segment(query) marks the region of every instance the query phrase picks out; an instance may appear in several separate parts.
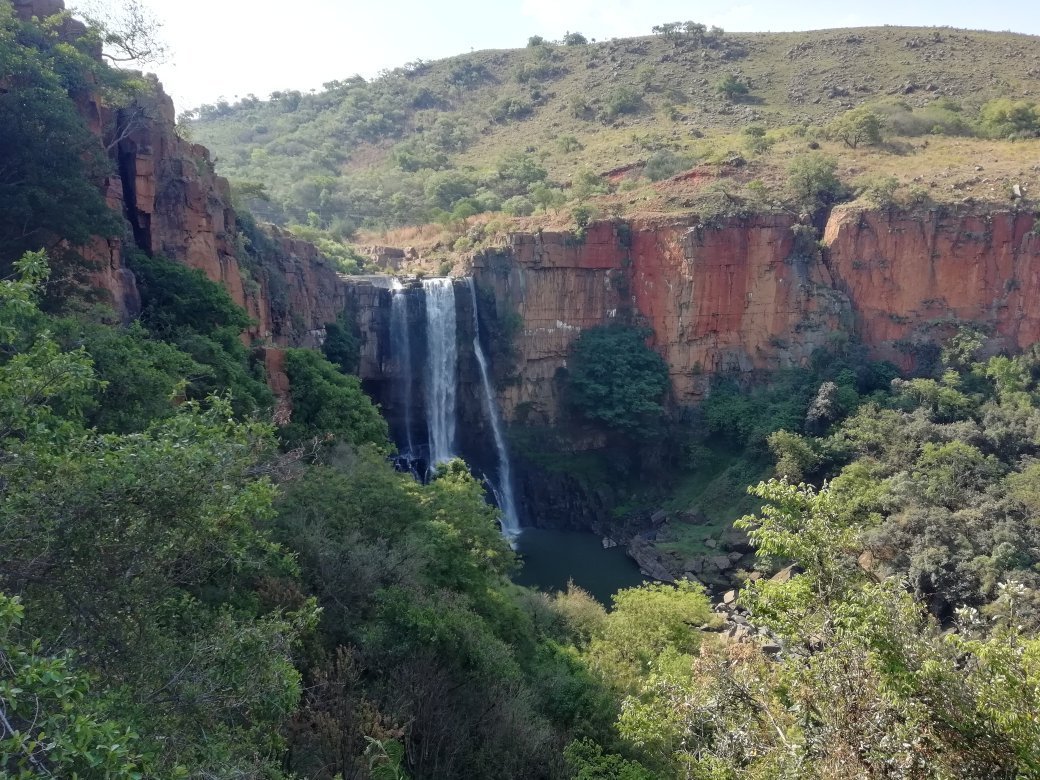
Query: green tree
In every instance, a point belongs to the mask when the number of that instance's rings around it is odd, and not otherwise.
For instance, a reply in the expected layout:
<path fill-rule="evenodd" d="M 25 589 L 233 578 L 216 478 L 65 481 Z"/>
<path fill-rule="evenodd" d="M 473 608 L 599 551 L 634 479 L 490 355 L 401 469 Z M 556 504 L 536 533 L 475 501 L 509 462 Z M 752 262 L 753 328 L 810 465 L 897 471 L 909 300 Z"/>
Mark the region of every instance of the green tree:
<path fill-rule="evenodd" d="M 0 92 L 0 159 L 5 160 L 0 170 L 0 265 L 7 266 L 28 250 L 55 249 L 63 241 L 82 246 L 94 235 L 114 236 L 119 226 L 114 214 L 108 209 L 97 185 L 109 168 L 100 142 L 88 129 L 69 94 L 90 84 L 92 71 L 89 58 L 74 47 L 58 42 L 56 35 L 33 23 L 18 22 L 9 3 L 0 6 L 0 73 L 4 74 L 4 88 Z"/>
<path fill-rule="evenodd" d="M 831 136 L 840 140 L 847 146 L 851 148 L 856 148 L 861 144 L 879 144 L 882 140 L 884 121 L 880 115 L 865 105 L 847 111 L 829 124 L 828 131 Z"/>
<path fill-rule="evenodd" d="M 349 374 L 357 372 L 360 359 L 360 341 L 354 324 L 348 321 L 348 317 L 344 311 L 335 322 L 326 324 L 326 337 L 322 345 L 322 350 L 327 360 L 338 366 L 343 373 Z"/>
<path fill-rule="evenodd" d="M 361 388 L 360 381 L 356 376 L 343 374 L 317 352 L 304 349 L 286 349 L 285 366 L 290 382 L 290 391 L 293 409 L 291 423 L 282 429 L 282 436 L 288 445 L 296 446 L 310 439 L 333 436 L 355 445 L 368 443 L 385 448 L 387 440 L 387 424 Z"/>
<path fill-rule="evenodd" d="M 574 343 L 569 361 L 568 386 L 571 401 L 579 412 L 587 419 L 602 423 L 609 428 L 632 436 L 649 434 L 658 423 L 664 410 L 661 401 L 669 386 L 668 367 L 660 356 L 645 344 L 649 333 L 642 329 L 621 325 L 610 325 L 585 330 Z"/>
<path fill-rule="evenodd" d="M 821 154 L 809 154 L 797 158 L 789 165 L 787 184 L 788 191 L 799 207 L 812 211 L 831 205 L 840 200 L 845 194 L 844 188 L 836 173 L 837 167 L 836 161 Z"/>

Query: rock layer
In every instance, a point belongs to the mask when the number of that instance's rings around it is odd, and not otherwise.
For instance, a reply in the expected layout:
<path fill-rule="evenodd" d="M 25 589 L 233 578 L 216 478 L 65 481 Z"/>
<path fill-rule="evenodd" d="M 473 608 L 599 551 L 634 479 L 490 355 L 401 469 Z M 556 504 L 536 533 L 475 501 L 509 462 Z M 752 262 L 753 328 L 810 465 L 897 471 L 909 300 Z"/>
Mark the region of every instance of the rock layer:
<path fill-rule="evenodd" d="M 516 318 L 521 323 L 515 344 L 518 359 L 515 381 L 502 385 L 502 407 L 508 420 L 548 424 L 560 418 L 561 374 L 569 349 L 582 330 L 620 318 L 650 327 L 650 344 L 662 354 L 670 369 L 675 403 L 689 405 L 705 397 L 711 376 L 720 372 L 750 373 L 804 364 L 815 349 L 841 344 L 848 336 L 862 342 L 874 358 L 891 360 L 909 371 L 919 366 L 959 326 L 971 322 L 988 333 L 987 350 L 1018 350 L 1040 340 L 1040 309 L 1033 304 L 1040 295 L 1040 233 L 1032 212 L 960 208 L 914 212 L 838 209 L 827 219 L 821 250 L 791 216 L 765 214 L 703 226 L 696 218 L 596 222 L 582 239 L 564 231 L 512 235 L 507 246 L 481 252 L 473 259 L 477 284 L 492 289 L 499 318 Z"/>
<path fill-rule="evenodd" d="M 960 324 L 973 323 L 989 334 L 988 349 L 1018 351 L 1040 340 L 1040 238 L 1033 213 L 1014 211 L 973 212 L 936 209 L 923 214 L 845 209 L 833 212 L 825 230 L 826 258 L 838 289 L 846 295 L 853 306 L 856 333 L 877 357 L 891 360 L 908 370 L 923 352 L 950 335 Z"/>
<path fill-rule="evenodd" d="M 86 93 L 73 95 L 85 122 L 113 160 L 113 173 L 99 184 L 111 208 L 123 214 L 128 224 L 127 239 L 97 239 L 79 250 L 93 268 L 92 280 L 125 322 L 135 316 L 140 306 L 134 277 L 123 261 L 125 252 L 132 248 L 201 269 L 212 280 L 221 283 L 236 302 L 248 311 L 254 321 L 245 340 L 280 345 L 317 346 L 322 338 L 324 326 L 342 312 L 346 297 L 336 271 L 313 246 L 275 229 L 265 236 L 263 251 L 253 257 L 250 268 L 245 267 L 238 222 L 227 181 L 216 174 L 208 150 L 177 136 L 173 103 L 153 77 L 151 92 L 131 105 L 115 109 L 105 105 L 99 94 Z M 43 19 L 65 10 L 63 0 L 14 0 L 15 11 L 22 19 Z M 81 36 L 86 29 L 76 20 L 66 20 L 58 30 L 70 41 Z"/>
<path fill-rule="evenodd" d="M 694 219 L 593 222 L 582 241 L 567 232 L 512 236 L 508 247 L 482 252 L 473 260 L 477 283 L 493 290 L 499 317 L 518 316 L 522 324 L 516 342 L 519 358 L 518 383 L 504 387 L 502 401 L 505 417 L 546 424 L 559 418 L 561 398 L 559 370 L 565 368 L 568 349 L 583 329 L 621 319 L 650 327 L 649 343 L 664 356 L 670 371 L 675 402 L 687 406 L 705 397 L 711 375 L 723 371 L 751 372 L 799 365 L 850 321 L 852 310 L 845 295 L 835 289 L 829 270 L 814 251 L 799 250 L 793 219 L 785 215 L 761 215 L 712 227 L 702 226 Z"/>

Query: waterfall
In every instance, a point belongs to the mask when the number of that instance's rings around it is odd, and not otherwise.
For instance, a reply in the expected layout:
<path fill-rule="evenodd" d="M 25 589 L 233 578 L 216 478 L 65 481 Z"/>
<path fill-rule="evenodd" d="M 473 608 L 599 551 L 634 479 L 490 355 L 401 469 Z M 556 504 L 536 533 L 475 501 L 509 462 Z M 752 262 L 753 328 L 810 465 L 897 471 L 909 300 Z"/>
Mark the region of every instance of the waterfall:
<path fill-rule="evenodd" d="M 498 487 L 495 492 L 502 515 L 502 530 L 504 535 L 511 540 L 518 536 L 521 530 L 516 507 L 511 475 L 511 465 L 503 434 L 502 427 L 489 376 L 487 361 L 481 345 L 476 290 L 474 279 L 469 276 L 468 281 L 472 301 L 474 330 L 473 347 L 480 372 L 487 415 L 491 425 L 499 463 Z"/>
<path fill-rule="evenodd" d="M 435 278 L 422 281 L 425 293 L 427 337 L 427 373 L 426 406 L 429 434 L 430 464 L 434 467 L 455 458 L 457 339 L 456 313 L 453 280 L 449 278 Z"/>
<path fill-rule="evenodd" d="M 413 383 L 412 362 L 408 313 L 408 296 L 400 280 L 394 279 L 392 283 L 392 292 L 390 326 L 392 353 L 395 359 L 395 369 L 399 399 L 403 408 L 405 450 L 402 454 L 407 458 L 413 458 L 415 453 L 412 435 L 412 409 Z"/>

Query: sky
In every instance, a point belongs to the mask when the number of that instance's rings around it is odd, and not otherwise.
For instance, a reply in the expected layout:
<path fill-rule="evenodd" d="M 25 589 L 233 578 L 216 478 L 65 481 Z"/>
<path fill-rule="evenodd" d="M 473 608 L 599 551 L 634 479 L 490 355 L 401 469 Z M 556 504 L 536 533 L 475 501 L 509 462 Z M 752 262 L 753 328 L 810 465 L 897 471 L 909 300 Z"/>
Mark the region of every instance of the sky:
<path fill-rule="evenodd" d="M 521 47 L 532 34 L 555 40 L 570 30 L 598 40 L 649 34 L 653 24 L 688 19 L 732 31 L 781 31 L 881 25 L 944 26 L 1040 34 L 1040 4 L 1034 0 L 862 0 L 856 3 L 831 0 L 746 0 L 705 2 L 672 0 L 250 0 L 134 0 L 150 8 L 163 24 L 162 36 L 171 52 L 165 63 L 145 67 L 158 74 L 180 111 L 222 99 L 231 101 L 252 93 L 262 98 L 279 89 L 318 90 L 323 83 L 360 74 L 367 77 L 417 59 L 435 59 L 480 49 Z M 118 7 L 127 0 L 68 0 L 70 7 L 90 3 Z"/>

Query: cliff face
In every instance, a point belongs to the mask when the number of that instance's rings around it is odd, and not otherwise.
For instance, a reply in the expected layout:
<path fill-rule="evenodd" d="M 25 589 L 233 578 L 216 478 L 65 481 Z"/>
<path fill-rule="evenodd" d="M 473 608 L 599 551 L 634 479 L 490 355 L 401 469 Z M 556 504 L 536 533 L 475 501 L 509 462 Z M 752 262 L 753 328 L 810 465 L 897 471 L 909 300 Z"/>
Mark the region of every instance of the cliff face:
<path fill-rule="evenodd" d="M 802 365 L 815 349 L 841 343 L 843 333 L 859 339 L 875 357 L 913 369 L 961 324 L 974 323 L 989 332 L 988 350 L 1020 349 L 1040 340 L 1040 310 L 1030 304 L 1040 296 L 1040 240 L 1032 213 L 1003 211 L 976 213 L 937 209 L 922 213 L 836 209 L 824 230 L 822 252 L 799 236 L 799 226 L 787 215 L 760 215 L 706 227 L 691 219 L 593 223 L 582 241 L 569 233 L 514 234 L 508 246 L 479 253 L 473 261 L 478 285 L 492 289 L 499 317 L 519 318 L 517 380 L 501 389 L 501 401 L 506 419 L 543 424 L 559 419 L 561 398 L 557 372 L 566 367 L 568 348 L 583 329 L 623 318 L 651 327 L 650 343 L 668 361 L 676 403 L 686 406 L 703 398 L 712 375 L 723 371 L 750 372 Z"/>
<path fill-rule="evenodd" d="M 707 228 L 690 219 L 666 221 L 602 222 L 591 224 L 582 242 L 566 232 L 513 236 L 509 247 L 477 255 L 473 269 L 478 284 L 493 289 L 499 317 L 519 316 L 521 326 L 516 345 L 519 356 L 519 383 L 505 388 L 502 399 L 504 416 L 549 424 L 558 417 L 561 398 L 557 372 L 565 366 L 570 345 L 583 329 L 621 318 L 650 326 L 650 343 L 668 362 L 676 402 L 686 406 L 704 397 L 712 374 L 733 370 L 746 372 L 800 365 L 850 320 L 852 310 L 846 297 L 835 289 L 829 270 L 814 253 L 798 249 L 792 219 L 787 216 L 764 215 Z"/>
<path fill-rule="evenodd" d="M 243 338 L 281 345 L 317 346 L 325 323 L 335 320 L 344 307 L 345 295 L 334 268 L 309 244 L 277 231 L 265 237 L 263 250 L 245 267 L 246 252 L 240 244 L 238 219 L 232 206 L 228 181 L 216 175 L 208 150 L 177 136 L 173 102 L 153 79 L 153 93 L 118 111 L 106 106 L 97 94 L 73 95 L 88 127 L 96 134 L 112 160 L 114 173 L 99 183 L 110 206 L 126 218 L 131 247 L 200 269 L 212 280 L 222 284 L 236 302 L 248 311 L 255 323 Z M 126 248 L 122 239 L 97 239 L 81 252 L 94 265 L 93 282 L 105 294 L 124 321 L 135 317 L 140 305 L 133 275 L 123 262 Z M 15 0 L 15 12 L 22 18 L 45 18 L 64 11 L 63 0 Z M 68 19 L 60 32 L 71 41 L 84 33 L 82 24 Z"/>
<path fill-rule="evenodd" d="M 876 356 L 911 369 L 920 350 L 949 336 L 959 324 L 976 323 L 991 335 L 987 347 L 992 351 L 1022 349 L 1040 340 L 1040 235 L 1033 232 L 1036 221 L 1032 213 L 999 211 L 982 214 L 933 212 L 914 216 L 897 212 L 860 211 L 837 210 L 829 220 L 824 237 L 827 261 L 839 290 L 846 294 L 854 310 L 857 333 Z"/>
<path fill-rule="evenodd" d="M 325 323 L 335 320 L 346 302 L 336 270 L 310 244 L 278 230 L 270 231 L 252 267 L 244 267 L 236 214 L 232 206 L 228 182 L 216 174 L 207 148 L 185 141 L 176 134 L 173 103 L 157 84 L 155 96 L 119 112 L 117 126 L 124 135 L 116 150 L 124 210 L 137 246 L 149 254 L 159 254 L 203 271 L 212 280 L 223 285 L 235 301 L 249 312 L 255 323 L 248 334 L 249 338 L 282 345 L 317 346 Z"/>

